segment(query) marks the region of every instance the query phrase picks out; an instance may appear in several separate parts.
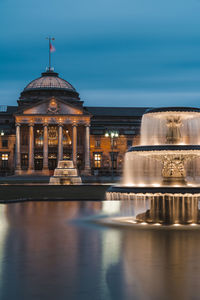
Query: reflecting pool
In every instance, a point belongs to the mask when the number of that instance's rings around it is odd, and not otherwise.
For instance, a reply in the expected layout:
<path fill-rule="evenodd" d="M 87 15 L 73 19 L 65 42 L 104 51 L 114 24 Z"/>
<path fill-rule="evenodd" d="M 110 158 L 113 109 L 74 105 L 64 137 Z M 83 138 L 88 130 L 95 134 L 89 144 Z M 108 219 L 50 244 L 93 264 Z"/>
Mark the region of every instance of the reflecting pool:
<path fill-rule="evenodd" d="M 150 225 L 144 226 L 103 226 L 93 222 L 93 217 L 100 219 L 105 216 L 116 216 L 121 212 L 123 216 L 140 215 L 149 209 L 147 201 L 141 201 L 135 206 L 128 206 L 118 201 L 90 202 L 72 201 L 74 202 L 30 202 L 5 205 L 0 205 L 0 299 L 35 299 L 65 299 L 74 300 L 90 299 L 94 300 L 121 299 L 199 299 L 200 289 L 199 281 L 200 267 L 200 230 L 188 230 L 181 226 L 171 230 L 169 226 L 163 230 L 162 226 L 149 230 Z"/>

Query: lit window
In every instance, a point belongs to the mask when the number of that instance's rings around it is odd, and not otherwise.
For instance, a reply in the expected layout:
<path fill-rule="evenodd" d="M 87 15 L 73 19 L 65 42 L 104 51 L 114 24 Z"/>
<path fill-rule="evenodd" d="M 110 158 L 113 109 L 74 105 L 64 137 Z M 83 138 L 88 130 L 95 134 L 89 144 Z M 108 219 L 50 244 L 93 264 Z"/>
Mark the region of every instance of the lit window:
<path fill-rule="evenodd" d="M 8 154 L 2 154 L 2 160 L 8 160 Z"/>
<path fill-rule="evenodd" d="M 95 153 L 94 156 L 94 167 L 96 168 L 100 168 L 101 166 L 101 154 L 97 153 Z"/>

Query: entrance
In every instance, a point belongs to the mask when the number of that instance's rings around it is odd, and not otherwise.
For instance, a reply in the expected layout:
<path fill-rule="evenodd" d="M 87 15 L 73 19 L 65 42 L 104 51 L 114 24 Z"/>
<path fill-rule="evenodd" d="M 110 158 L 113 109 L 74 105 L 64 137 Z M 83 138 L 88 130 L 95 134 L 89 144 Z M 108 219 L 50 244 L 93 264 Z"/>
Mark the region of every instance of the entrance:
<path fill-rule="evenodd" d="M 34 166 L 35 164 L 35 170 L 42 170 L 43 168 L 43 154 L 41 153 L 35 153 Z"/>
<path fill-rule="evenodd" d="M 49 153 L 48 164 L 49 170 L 54 170 L 57 166 L 57 155 L 54 153 Z"/>
<path fill-rule="evenodd" d="M 41 159 L 35 159 L 35 170 L 42 170 L 43 166 L 43 159 L 39 158 Z"/>

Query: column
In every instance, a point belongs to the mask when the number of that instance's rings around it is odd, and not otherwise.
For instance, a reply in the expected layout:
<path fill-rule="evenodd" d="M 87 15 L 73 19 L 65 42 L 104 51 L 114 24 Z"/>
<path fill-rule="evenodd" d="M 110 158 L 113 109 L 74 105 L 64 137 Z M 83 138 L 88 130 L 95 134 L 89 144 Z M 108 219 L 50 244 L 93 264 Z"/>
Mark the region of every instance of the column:
<path fill-rule="evenodd" d="M 90 174 L 91 167 L 90 166 L 90 127 L 91 126 L 87 125 L 85 127 L 85 173 Z"/>
<path fill-rule="evenodd" d="M 16 173 L 19 174 L 21 170 L 21 156 L 20 143 L 21 145 L 20 138 L 20 125 L 18 122 L 16 125 L 16 150 L 15 148 L 16 156 Z"/>
<path fill-rule="evenodd" d="M 43 129 L 43 171 L 48 171 L 48 125 L 49 124 L 45 123 Z"/>
<path fill-rule="evenodd" d="M 62 124 L 59 124 L 58 133 L 58 162 L 61 160 L 63 160 L 63 128 Z"/>
<path fill-rule="evenodd" d="M 78 165 L 77 164 L 77 125 L 75 124 L 73 124 L 72 127 L 73 128 L 72 133 L 73 139 L 72 150 L 73 158 L 74 166 Z"/>
<path fill-rule="evenodd" d="M 34 169 L 34 124 L 30 123 L 29 126 L 29 160 L 28 171 L 31 171 L 31 173 Z"/>

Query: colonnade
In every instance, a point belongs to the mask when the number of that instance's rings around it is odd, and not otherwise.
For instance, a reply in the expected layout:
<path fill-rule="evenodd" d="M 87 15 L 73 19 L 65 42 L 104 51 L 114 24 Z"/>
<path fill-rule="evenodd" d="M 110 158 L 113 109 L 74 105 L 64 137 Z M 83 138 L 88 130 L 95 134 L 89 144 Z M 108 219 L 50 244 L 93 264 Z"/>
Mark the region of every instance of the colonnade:
<path fill-rule="evenodd" d="M 29 123 L 29 135 L 28 158 L 28 169 L 27 173 L 34 173 L 34 123 Z M 48 127 L 49 123 L 44 123 L 43 126 L 43 174 L 48 174 Z M 85 164 L 85 168 L 84 170 L 86 174 L 90 172 L 90 128 L 89 124 L 85 124 L 85 147 L 84 152 Z M 21 174 L 21 144 L 20 131 L 21 123 L 16 123 L 16 174 Z M 77 164 L 77 128 L 78 124 L 74 123 L 72 126 L 72 157 L 75 167 Z M 58 161 L 63 160 L 63 124 L 59 122 L 58 127 L 58 153 L 57 157 Z"/>

